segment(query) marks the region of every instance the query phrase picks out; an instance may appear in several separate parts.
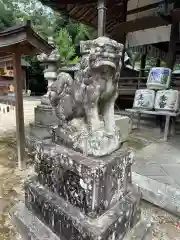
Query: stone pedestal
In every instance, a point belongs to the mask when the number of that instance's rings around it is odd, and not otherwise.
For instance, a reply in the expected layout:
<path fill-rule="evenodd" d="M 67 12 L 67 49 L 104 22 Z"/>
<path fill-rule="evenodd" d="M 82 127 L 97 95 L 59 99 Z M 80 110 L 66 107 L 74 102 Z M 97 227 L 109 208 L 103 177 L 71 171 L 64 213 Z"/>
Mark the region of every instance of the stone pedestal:
<path fill-rule="evenodd" d="M 115 118 L 116 126 L 119 130 L 120 128 L 120 135 L 122 143 L 128 141 L 130 133 L 131 133 L 132 129 L 132 120 L 127 116 L 115 115 Z"/>
<path fill-rule="evenodd" d="M 131 174 L 132 154 L 124 150 L 120 150 L 108 156 L 100 158 L 89 157 L 85 157 L 79 153 L 60 145 L 53 144 L 48 141 L 45 143 L 37 145 L 36 163 L 35 166 L 36 175 L 29 178 L 25 183 L 25 204 L 18 205 L 14 211 L 14 218 L 19 228 L 24 232 L 22 228 L 30 233 L 27 229 L 33 226 L 32 219 L 36 219 L 37 224 L 44 228 L 45 232 L 51 235 L 56 239 L 67 240 L 73 239 L 90 240 L 119 240 L 123 239 L 127 232 L 137 223 L 140 218 L 140 211 L 139 206 L 140 198 L 140 194 L 137 188 L 133 187 L 131 180 Z M 29 239 L 46 239 L 35 237 Z M 31 235 L 34 234 L 31 229 Z"/>
<path fill-rule="evenodd" d="M 13 213 L 13 223 L 16 227 L 18 231 L 21 235 L 23 240 L 43 240 L 47 239 L 54 240 L 63 240 L 63 238 L 59 238 L 56 234 L 54 234 L 50 228 L 49 228 L 41 221 L 30 211 L 27 208 L 24 203 L 19 203 L 19 204 L 15 206 Z M 131 231 L 127 233 L 123 240 L 152 240 L 152 230 L 153 226 L 151 222 L 146 220 L 141 220 L 143 221 L 139 221 Z M 112 237 L 108 239 L 112 240 L 114 238 Z"/>
<path fill-rule="evenodd" d="M 43 141 L 47 139 L 51 139 L 52 137 L 52 128 L 58 124 L 58 120 L 51 106 L 40 104 L 42 105 L 39 105 L 34 109 L 35 113 L 35 122 L 29 125 L 29 130 L 25 137 L 26 142 L 26 146 L 29 152 L 32 153 L 34 152 L 36 148 L 36 144 L 40 141 Z"/>
<path fill-rule="evenodd" d="M 42 105 L 38 105 L 35 109 L 35 119 L 34 124 L 31 124 L 30 127 L 30 137 L 34 137 L 40 140 L 51 138 L 52 133 L 52 127 L 58 124 L 58 120 L 51 106 L 40 104 Z"/>

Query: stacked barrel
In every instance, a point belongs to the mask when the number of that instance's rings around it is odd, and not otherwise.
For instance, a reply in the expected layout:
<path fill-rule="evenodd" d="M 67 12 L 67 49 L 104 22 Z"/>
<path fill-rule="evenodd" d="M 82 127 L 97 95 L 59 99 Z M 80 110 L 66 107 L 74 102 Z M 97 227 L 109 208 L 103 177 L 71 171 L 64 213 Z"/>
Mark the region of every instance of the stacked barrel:
<path fill-rule="evenodd" d="M 154 68 L 152 68 L 150 72 L 147 80 L 146 89 L 140 89 L 136 90 L 134 101 L 133 108 L 145 110 L 166 111 L 175 112 L 179 111 L 180 104 L 179 103 L 180 99 L 178 90 L 174 90 L 170 88 L 172 71 L 168 68 L 158 67 Z"/>

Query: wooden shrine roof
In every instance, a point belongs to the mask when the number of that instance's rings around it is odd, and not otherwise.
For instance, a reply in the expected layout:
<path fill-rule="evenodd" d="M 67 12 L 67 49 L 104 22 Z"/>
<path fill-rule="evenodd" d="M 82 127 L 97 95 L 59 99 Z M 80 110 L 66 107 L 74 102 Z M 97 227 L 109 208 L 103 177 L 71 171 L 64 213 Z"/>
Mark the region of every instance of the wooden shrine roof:
<path fill-rule="evenodd" d="M 149 0 L 150 4 L 143 4 L 143 6 L 138 6 L 138 2 L 142 2 L 146 2 L 146 0 L 141 1 L 131 0 L 106 0 L 107 13 L 106 22 L 106 32 L 113 38 L 120 41 L 124 33 L 142 30 L 149 28 L 153 28 L 159 26 L 170 24 L 171 18 L 163 18 L 157 15 L 153 15 L 151 16 L 145 13 L 149 11 L 156 11 L 157 7 L 164 1 L 160 0 L 151 1 Z M 80 22 L 84 23 L 93 27 L 97 27 L 97 20 L 98 16 L 97 7 L 97 0 L 39 0 L 44 4 L 50 7 L 55 10 L 62 12 L 69 15 L 73 19 Z M 136 21 L 132 20 L 128 20 L 127 22 L 124 22 L 125 17 L 124 15 L 127 10 L 127 16 L 135 16 L 140 13 L 144 14 L 144 17 L 136 19 Z M 131 4 L 135 7 L 127 9 L 126 5 L 127 1 L 133 3 Z M 133 1 L 137 3 L 134 4 Z M 170 1 L 173 2 L 173 0 Z"/>
<path fill-rule="evenodd" d="M 30 21 L 28 21 L 25 23 L 8 28 L 3 31 L 0 32 L 0 57 L 8 56 L 11 55 L 17 51 L 18 48 L 18 53 L 22 55 L 34 55 L 41 52 L 50 53 L 53 49 L 54 48 L 50 45 L 43 39 L 31 28 Z"/>

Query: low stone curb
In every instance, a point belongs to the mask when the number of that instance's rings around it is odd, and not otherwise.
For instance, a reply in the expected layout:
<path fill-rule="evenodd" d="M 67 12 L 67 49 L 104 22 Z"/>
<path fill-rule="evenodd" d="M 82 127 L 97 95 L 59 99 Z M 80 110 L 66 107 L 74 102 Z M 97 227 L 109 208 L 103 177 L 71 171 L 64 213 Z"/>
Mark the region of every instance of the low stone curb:
<path fill-rule="evenodd" d="M 12 216 L 11 220 L 13 224 L 21 235 L 23 239 L 24 240 L 61 240 L 48 228 L 34 215 L 26 208 L 23 202 L 20 202 L 14 207 L 11 214 Z"/>
<path fill-rule="evenodd" d="M 143 220 L 139 221 L 135 227 L 127 234 L 123 240 L 152 240 L 153 230 L 154 224 L 150 221 L 146 220 Z"/>
<path fill-rule="evenodd" d="M 138 174 L 134 172 L 132 174 L 132 179 L 133 183 L 139 187 L 142 193 L 142 198 L 147 201 L 171 213 L 179 217 L 180 217 L 180 189 L 178 189 L 174 188 L 169 185 L 162 183 L 152 179 L 139 174 Z"/>
<path fill-rule="evenodd" d="M 55 240 L 63 240 L 58 237 L 45 225 L 34 215 L 26 208 L 23 202 L 19 202 L 13 209 L 11 213 L 12 216 L 11 221 L 23 238 L 23 240 L 50 240 L 48 239 Z M 147 220 L 142 220 L 137 223 L 137 224 L 124 238 L 124 240 L 152 240 L 152 232 L 154 224 Z"/>

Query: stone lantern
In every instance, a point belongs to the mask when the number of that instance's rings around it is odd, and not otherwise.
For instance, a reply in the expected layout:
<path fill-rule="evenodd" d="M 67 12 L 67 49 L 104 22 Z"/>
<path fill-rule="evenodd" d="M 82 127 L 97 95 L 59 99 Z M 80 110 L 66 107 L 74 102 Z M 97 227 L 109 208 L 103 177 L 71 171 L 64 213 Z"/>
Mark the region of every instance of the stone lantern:
<path fill-rule="evenodd" d="M 60 53 L 59 55 L 58 49 L 54 49 L 51 53 L 50 55 L 44 54 L 44 53 L 40 55 L 37 56 L 38 61 L 39 61 L 44 68 L 44 77 L 47 81 L 48 83 L 47 92 L 41 99 L 41 104 L 46 105 L 50 105 L 49 98 L 49 96 L 50 88 L 54 81 L 56 80 L 57 76 L 57 62 L 58 62 L 60 58 Z M 48 41 L 49 44 L 54 45 L 54 43 L 53 38 L 49 38 Z"/>
<path fill-rule="evenodd" d="M 35 110 L 35 120 L 33 124 L 30 124 L 30 133 L 27 139 L 31 141 L 27 141 L 28 148 L 37 140 L 41 140 L 51 138 L 52 134 L 52 128 L 58 124 L 58 121 L 56 116 L 52 108 L 49 100 L 49 96 L 50 88 L 53 83 L 57 78 L 57 62 L 59 61 L 60 57 L 59 53 L 57 49 L 54 49 L 49 55 L 42 53 L 43 54 L 37 56 L 38 61 L 39 61 L 44 68 L 44 77 L 47 81 L 48 82 L 47 93 L 41 97 L 41 104 L 36 107 Z M 49 38 L 48 41 L 49 44 L 54 45 L 54 42 L 52 38 Z"/>

